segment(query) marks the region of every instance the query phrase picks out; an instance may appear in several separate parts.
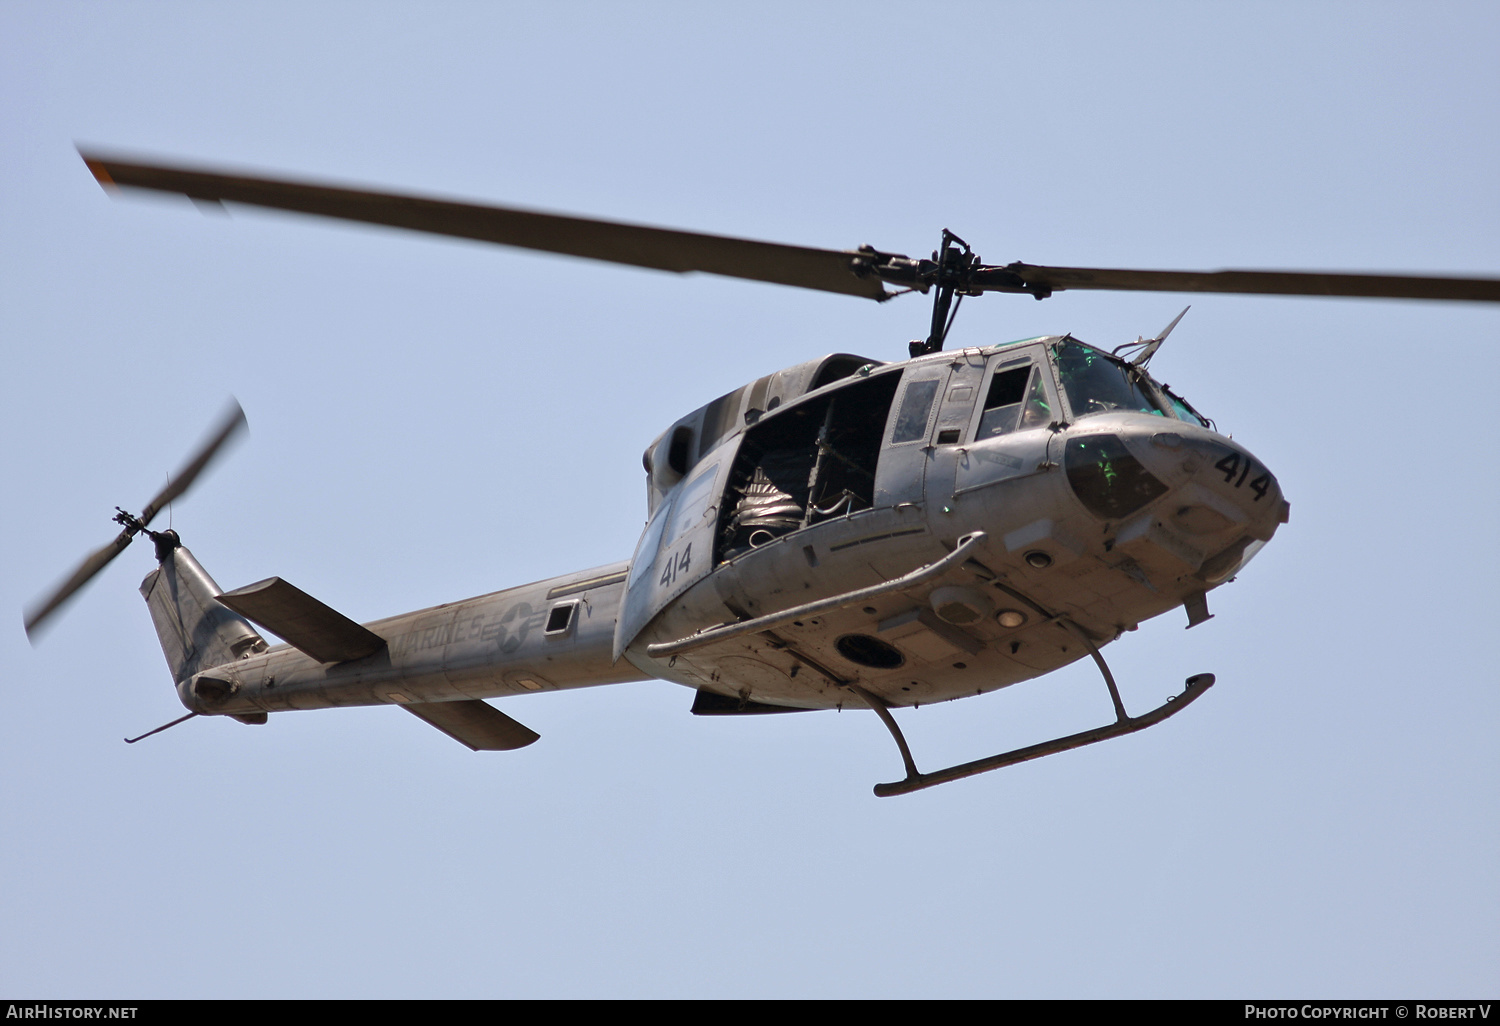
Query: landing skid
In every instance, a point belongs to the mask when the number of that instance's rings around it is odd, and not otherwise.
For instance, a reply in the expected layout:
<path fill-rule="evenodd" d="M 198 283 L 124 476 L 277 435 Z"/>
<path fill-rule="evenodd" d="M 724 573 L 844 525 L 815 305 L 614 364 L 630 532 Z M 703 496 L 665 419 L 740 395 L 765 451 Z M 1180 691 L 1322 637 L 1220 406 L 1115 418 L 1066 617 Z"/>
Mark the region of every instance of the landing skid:
<path fill-rule="evenodd" d="M 1215 676 L 1206 672 L 1186 679 L 1184 691 L 1161 706 L 1139 717 L 1130 717 L 1127 713 L 1111 671 L 1098 648 L 1083 629 L 1062 615 L 1053 614 L 1021 592 L 1000 581 L 992 571 L 971 560 L 967 565 L 989 579 L 995 586 L 1029 607 L 1040 616 L 1065 630 L 1085 646 L 1104 679 L 1116 714 L 1116 723 L 926 774 L 918 772 L 908 745 L 887 705 L 882 699 L 857 685 L 849 685 L 877 714 L 891 733 L 901 752 L 907 775 L 903 781 L 875 785 L 874 792 L 877 797 L 899 795 L 1139 731 L 1168 718 L 1187 706 L 1214 684 Z"/>
<path fill-rule="evenodd" d="M 1122 716 L 1115 723 L 1079 733 L 925 774 L 917 770 L 906 741 L 884 701 L 857 686 L 851 686 L 877 713 L 895 738 L 907 770 L 907 777 L 900 781 L 875 785 L 874 793 L 878 798 L 903 794 L 1139 731 L 1168 718 L 1187 706 L 1215 683 L 1215 675 L 1206 673 L 1188 678 L 1183 692 L 1152 711 L 1137 717 Z"/>

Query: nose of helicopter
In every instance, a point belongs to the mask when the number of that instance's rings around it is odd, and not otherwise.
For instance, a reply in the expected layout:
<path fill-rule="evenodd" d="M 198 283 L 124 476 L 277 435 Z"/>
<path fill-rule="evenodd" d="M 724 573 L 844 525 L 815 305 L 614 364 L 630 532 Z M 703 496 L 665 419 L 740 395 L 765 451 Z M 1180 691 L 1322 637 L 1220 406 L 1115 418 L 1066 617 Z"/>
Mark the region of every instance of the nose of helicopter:
<path fill-rule="evenodd" d="M 1227 437 L 1197 425 L 1138 415 L 1088 419 L 1068 431 L 1063 466 L 1072 492 L 1093 516 L 1118 525 L 1114 547 L 1128 553 L 1139 547 L 1143 554 L 1191 565 L 1196 575 L 1209 585 L 1221 583 L 1247 562 L 1288 518 L 1289 508 L 1275 477 L 1263 462 Z"/>

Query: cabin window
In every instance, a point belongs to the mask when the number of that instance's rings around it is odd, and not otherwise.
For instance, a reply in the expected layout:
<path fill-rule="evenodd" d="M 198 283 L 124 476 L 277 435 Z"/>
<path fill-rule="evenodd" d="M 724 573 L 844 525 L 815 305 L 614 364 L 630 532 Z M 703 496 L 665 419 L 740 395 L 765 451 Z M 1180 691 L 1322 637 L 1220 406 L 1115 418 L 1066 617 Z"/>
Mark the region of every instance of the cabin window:
<path fill-rule="evenodd" d="M 908 384 L 898 416 L 891 441 L 895 444 L 925 439 L 931 411 L 939 386 L 938 379 L 915 380 Z"/>
<path fill-rule="evenodd" d="M 632 561 L 626 588 L 633 587 L 642 574 L 653 564 L 663 531 L 673 504 L 670 496 L 660 504 L 644 532 Z"/>
<path fill-rule="evenodd" d="M 564 602 L 551 608 L 543 633 L 549 636 L 555 636 L 565 634 L 570 630 L 578 602 Z"/>
<path fill-rule="evenodd" d="M 718 462 L 697 473 L 694 478 L 682 485 L 675 503 L 675 511 L 665 535 L 665 544 L 670 545 L 701 522 L 714 496 L 713 489 L 719 466 Z"/>

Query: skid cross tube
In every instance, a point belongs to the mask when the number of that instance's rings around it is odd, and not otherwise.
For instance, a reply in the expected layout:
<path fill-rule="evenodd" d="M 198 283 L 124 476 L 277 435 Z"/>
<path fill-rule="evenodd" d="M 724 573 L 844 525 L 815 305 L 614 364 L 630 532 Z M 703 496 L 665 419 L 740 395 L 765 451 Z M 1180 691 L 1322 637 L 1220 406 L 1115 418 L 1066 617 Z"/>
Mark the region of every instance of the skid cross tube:
<path fill-rule="evenodd" d="M 863 700 L 880 718 L 892 735 L 900 750 L 909 779 L 921 777 L 904 736 L 885 702 L 877 696 L 858 685 L 850 684 L 849 688 Z"/>

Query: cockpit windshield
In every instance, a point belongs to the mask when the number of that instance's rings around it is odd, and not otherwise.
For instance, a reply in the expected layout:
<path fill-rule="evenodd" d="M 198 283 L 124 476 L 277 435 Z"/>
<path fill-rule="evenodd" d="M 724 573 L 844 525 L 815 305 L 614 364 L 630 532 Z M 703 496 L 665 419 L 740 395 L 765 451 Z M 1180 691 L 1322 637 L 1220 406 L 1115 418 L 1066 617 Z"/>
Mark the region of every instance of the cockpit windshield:
<path fill-rule="evenodd" d="M 1160 416 L 1166 415 L 1141 376 L 1126 364 L 1101 351 L 1070 338 L 1066 338 L 1050 347 L 1075 420 L 1093 414 L 1121 411 L 1137 412 Z"/>
<path fill-rule="evenodd" d="M 1050 346 L 1075 419 L 1098 413 L 1124 410 L 1160 416 L 1169 416 L 1213 430 L 1215 425 L 1169 388 L 1156 382 L 1144 369 L 1137 369 L 1110 355 L 1071 338 L 1065 338 Z"/>

